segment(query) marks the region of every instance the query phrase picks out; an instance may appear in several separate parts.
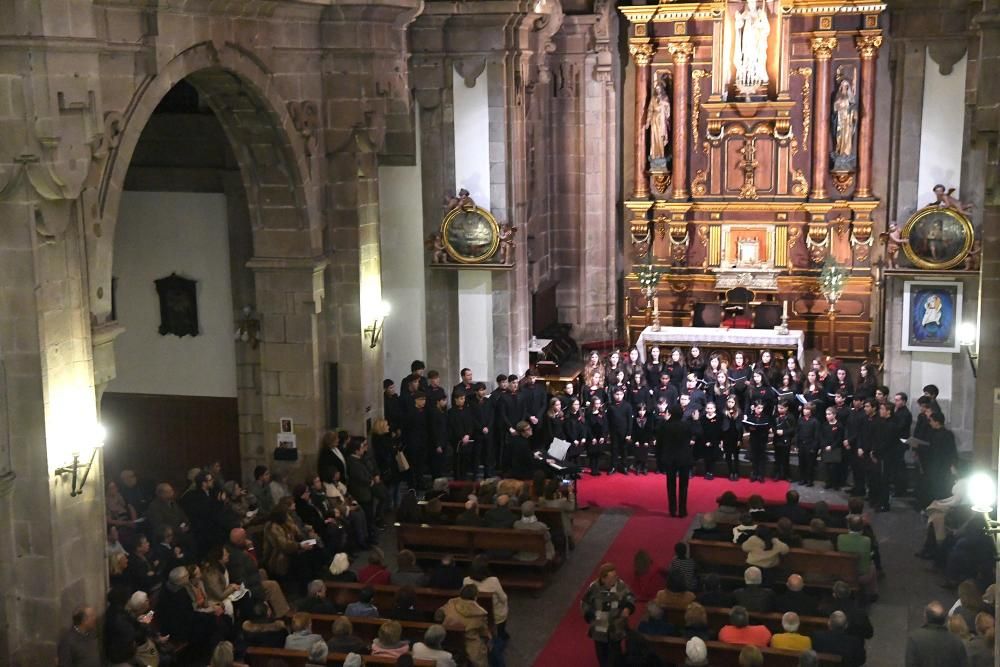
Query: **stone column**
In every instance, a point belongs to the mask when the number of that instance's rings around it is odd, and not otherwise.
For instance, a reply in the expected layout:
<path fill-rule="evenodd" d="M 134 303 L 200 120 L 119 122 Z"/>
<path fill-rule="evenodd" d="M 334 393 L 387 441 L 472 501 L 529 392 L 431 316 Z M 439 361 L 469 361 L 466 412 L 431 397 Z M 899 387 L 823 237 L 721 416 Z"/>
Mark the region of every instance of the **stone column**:
<path fill-rule="evenodd" d="M 826 198 L 827 167 L 829 144 L 829 129 L 831 78 L 831 55 L 837 44 L 836 37 L 828 33 L 816 33 L 811 42 L 814 55 L 816 77 L 815 81 L 814 120 L 814 139 L 812 157 L 813 162 L 812 169 L 813 190 L 809 199 L 818 200 Z"/>
<path fill-rule="evenodd" d="M 653 45 L 645 43 L 643 44 L 630 44 L 629 51 L 633 58 L 636 66 L 635 83 L 635 122 L 634 157 L 635 161 L 633 199 L 646 199 L 649 194 L 646 169 L 647 161 L 647 151 L 646 134 L 644 126 L 646 108 L 648 99 L 649 87 L 650 62 L 655 52 Z"/>
<path fill-rule="evenodd" d="M 875 59 L 883 39 L 880 31 L 865 31 L 856 38 L 856 45 L 861 58 L 860 85 L 860 114 L 858 140 L 858 154 L 859 152 L 856 198 L 871 198 L 872 162 L 874 135 L 875 105 Z"/>
<path fill-rule="evenodd" d="M 688 136 L 688 90 L 690 61 L 694 48 L 690 41 L 673 42 L 668 45 L 668 50 L 673 57 L 673 134 L 672 138 L 673 158 L 673 196 L 674 200 L 687 200 L 689 196 L 687 178 Z"/>

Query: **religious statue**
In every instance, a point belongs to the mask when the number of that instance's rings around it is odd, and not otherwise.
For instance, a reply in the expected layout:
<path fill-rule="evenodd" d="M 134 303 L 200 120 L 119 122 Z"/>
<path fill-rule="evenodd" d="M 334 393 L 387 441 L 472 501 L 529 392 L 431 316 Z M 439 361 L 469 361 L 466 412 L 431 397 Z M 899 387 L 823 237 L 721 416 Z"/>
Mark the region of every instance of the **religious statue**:
<path fill-rule="evenodd" d="M 736 40 L 734 62 L 736 70 L 736 86 L 740 93 L 748 98 L 769 82 L 767 70 L 767 46 L 770 29 L 769 18 L 764 5 L 758 6 L 758 0 L 747 0 L 744 9 L 735 15 Z"/>
<path fill-rule="evenodd" d="M 501 264 L 513 263 L 513 253 L 515 244 L 514 237 L 518 228 L 508 223 L 506 223 L 500 226 L 499 239 L 499 245 L 497 253 L 497 261 Z"/>
<path fill-rule="evenodd" d="M 457 195 L 445 195 L 445 206 L 446 212 L 450 212 L 458 208 L 468 209 L 471 208 L 475 208 L 475 202 L 471 199 L 469 191 L 463 188 L 458 191 Z"/>
<path fill-rule="evenodd" d="M 888 232 L 884 234 L 882 239 L 886 246 L 886 258 L 889 268 L 897 268 L 898 264 L 898 255 L 902 245 L 908 243 L 908 240 L 902 237 L 899 227 L 895 223 L 889 224 Z"/>
<path fill-rule="evenodd" d="M 430 235 L 425 243 L 432 251 L 432 264 L 442 264 L 448 262 L 448 256 L 442 235 L 439 231 Z"/>
<path fill-rule="evenodd" d="M 976 271 L 980 269 L 981 243 L 978 239 L 973 242 L 972 247 L 969 252 L 964 261 L 963 268 L 969 271 Z"/>
<path fill-rule="evenodd" d="M 972 204 L 964 204 L 952 195 L 956 189 L 953 187 L 946 190 L 945 186 L 941 184 L 936 184 L 933 189 L 937 200 L 929 205 L 945 208 L 950 208 L 964 214 L 969 212 L 972 208 Z"/>
<path fill-rule="evenodd" d="M 856 83 L 846 76 L 840 76 L 838 83 L 837 90 L 832 106 L 833 144 L 833 171 L 852 171 L 856 164 L 856 150 L 855 141 L 858 117 L 858 110 L 856 92 Z"/>
<path fill-rule="evenodd" d="M 646 108 L 645 128 L 650 129 L 650 145 L 649 149 L 650 165 L 652 169 L 665 169 L 667 152 L 670 140 L 671 122 L 671 106 L 667 92 L 666 80 L 659 76 L 653 87 L 652 96 Z"/>

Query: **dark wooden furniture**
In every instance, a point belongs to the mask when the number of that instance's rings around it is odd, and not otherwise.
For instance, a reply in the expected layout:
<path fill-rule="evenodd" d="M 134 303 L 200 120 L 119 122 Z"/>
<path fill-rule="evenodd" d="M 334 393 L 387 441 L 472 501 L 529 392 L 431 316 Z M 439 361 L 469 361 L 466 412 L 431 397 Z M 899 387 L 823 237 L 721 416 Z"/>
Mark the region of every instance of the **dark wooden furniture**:
<path fill-rule="evenodd" d="M 654 652 L 665 664 L 676 665 L 684 665 L 686 660 L 686 639 L 675 637 L 660 637 L 644 636 Z M 739 656 L 742 646 L 726 644 L 718 641 L 707 641 L 709 664 L 713 667 L 739 667 Z M 799 652 L 767 648 L 763 648 L 764 664 L 768 667 L 799 667 Z M 841 665 L 841 657 L 828 654 L 819 654 L 820 665 L 824 666 Z"/>
<path fill-rule="evenodd" d="M 294 651 L 283 649 L 255 647 L 249 647 L 246 654 L 246 661 L 249 667 L 304 667 L 307 663 L 308 654 L 303 651 Z M 396 665 L 397 659 L 389 657 L 362 656 L 363 664 L 368 665 Z M 347 658 L 347 654 L 337 653 L 330 653 L 327 658 L 327 665 L 334 666 L 341 666 Z M 415 667 L 435 667 L 437 662 L 433 660 L 414 660 Z"/>
<path fill-rule="evenodd" d="M 551 539 L 557 551 L 566 554 L 569 549 L 569 537 L 564 530 L 561 510 L 536 506 L 535 514 L 537 518 L 549 528 Z M 458 502 L 441 502 L 442 513 L 453 519 L 464 511 L 464 503 Z M 481 514 L 495 507 L 493 504 L 480 504 L 479 508 Z M 518 509 L 513 509 L 514 514 L 518 513 Z"/>
<path fill-rule="evenodd" d="M 452 598 L 457 597 L 459 592 L 433 588 L 420 587 L 413 589 L 416 597 L 416 610 L 428 616 L 427 621 L 432 621 L 434 613 Z M 327 597 L 334 601 L 339 598 L 348 603 L 359 600 L 360 592 L 367 586 L 359 583 L 328 582 L 326 583 L 327 591 Z M 399 591 L 401 587 L 393 585 L 379 585 L 371 587 L 375 593 L 373 604 L 383 613 L 393 608 Z M 493 596 L 489 593 L 480 593 L 477 598 L 477 603 L 489 613 L 489 623 L 493 625 Z"/>
<path fill-rule="evenodd" d="M 394 619 L 363 617 L 347 617 L 351 622 L 355 635 L 370 644 L 377 637 L 379 628 L 388 621 Z M 465 655 L 464 632 L 451 629 L 446 629 L 447 634 L 442 647 L 453 654 L 457 662 L 462 663 Z M 324 639 L 329 640 L 332 636 L 332 629 L 335 622 L 343 616 L 336 615 L 310 614 L 313 632 L 321 635 Z M 427 629 L 434 623 L 426 622 L 404 621 L 397 621 L 402 626 L 402 639 L 412 642 L 422 641 Z"/>
<path fill-rule="evenodd" d="M 749 616 L 751 625 L 765 625 L 774 634 L 785 632 L 781 621 L 783 613 L 770 613 L 750 612 Z M 713 607 L 705 607 L 709 627 L 715 634 L 724 626 L 728 624 L 731 608 Z M 826 630 L 828 626 L 828 619 L 824 617 L 800 616 L 800 634 L 809 635 L 818 630 Z M 667 608 L 665 612 L 668 621 L 676 627 L 684 627 L 685 608 Z"/>
<path fill-rule="evenodd" d="M 811 586 L 810 575 L 841 580 L 856 588 L 858 581 L 858 554 L 832 551 L 816 551 L 792 548 L 788 553 L 782 556 L 780 565 L 771 571 L 784 574 L 797 573 L 802 575 Z M 725 568 L 741 572 L 746 568 L 746 554 L 739 545 L 728 542 L 689 540 L 689 545 L 692 558 L 698 562 L 712 567 L 708 569 Z"/>

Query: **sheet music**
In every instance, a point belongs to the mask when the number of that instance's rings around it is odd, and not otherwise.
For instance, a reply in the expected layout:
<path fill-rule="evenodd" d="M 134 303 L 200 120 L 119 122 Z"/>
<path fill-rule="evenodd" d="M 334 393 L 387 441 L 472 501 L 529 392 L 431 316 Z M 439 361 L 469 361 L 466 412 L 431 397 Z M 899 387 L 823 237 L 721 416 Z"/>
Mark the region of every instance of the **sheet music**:
<path fill-rule="evenodd" d="M 565 461 L 567 453 L 572 444 L 565 440 L 558 438 L 554 438 L 552 443 L 548 451 L 548 455 L 554 459 L 560 461 Z"/>

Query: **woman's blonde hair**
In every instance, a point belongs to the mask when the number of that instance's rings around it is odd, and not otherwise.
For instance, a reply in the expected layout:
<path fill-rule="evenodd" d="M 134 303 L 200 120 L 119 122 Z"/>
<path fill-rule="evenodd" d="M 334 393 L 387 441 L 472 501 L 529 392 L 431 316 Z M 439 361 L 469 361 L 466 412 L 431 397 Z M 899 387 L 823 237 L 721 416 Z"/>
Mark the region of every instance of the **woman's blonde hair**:
<path fill-rule="evenodd" d="M 209 667 L 231 667 L 234 663 L 235 657 L 233 644 L 228 641 L 221 641 L 213 651 Z"/>
<path fill-rule="evenodd" d="M 382 435 L 389 433 L 389 424 L 387 420 L 383 418 L 374 419 L 371 429 L 371 436 Z"/>
<path fill-rule="evenodd" d="M 378 632 L 378 641 L 384 647 L 390 647 L 394 646 L 400 642 L 402 633 L 402 626 L 396 621 L 390 620 L 380 626 Z"/>
<path fill-rule="evenodd" d="M 967 624 L 962 615 L 956 613 L 950 616 L 947 623 L 948 631 L 964 640 L 969 638 L 970 632 Z"/>

